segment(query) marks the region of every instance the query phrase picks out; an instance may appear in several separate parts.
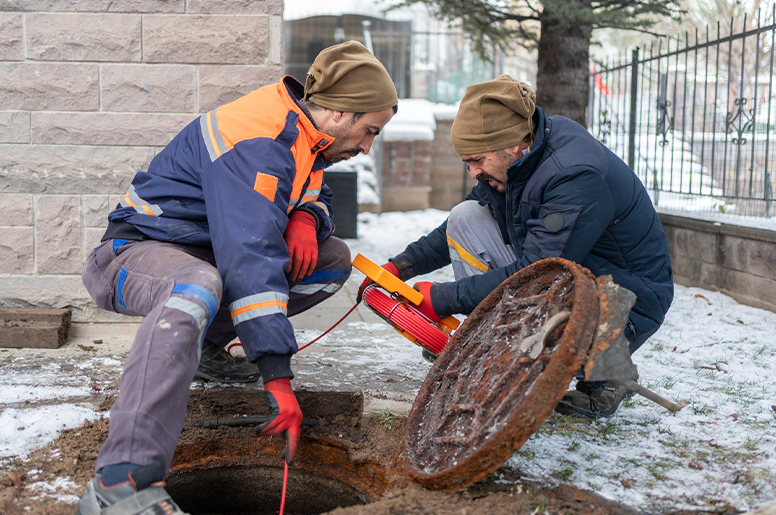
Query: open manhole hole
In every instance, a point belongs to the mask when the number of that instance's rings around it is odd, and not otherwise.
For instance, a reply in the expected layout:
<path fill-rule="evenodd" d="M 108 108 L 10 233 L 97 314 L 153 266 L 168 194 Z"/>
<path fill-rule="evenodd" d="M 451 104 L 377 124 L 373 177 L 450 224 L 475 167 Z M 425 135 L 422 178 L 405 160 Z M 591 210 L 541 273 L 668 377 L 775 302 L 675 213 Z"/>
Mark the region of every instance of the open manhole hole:
<path fill-rule="evenodd" d="M 193 515 L 249 514 L 254 515 L 277 514 L 280 506 L 283 477 L 283 452 L 287 441 L 280 435 L 256 437 L 253 426 L 243 425 L 242 421 L 253 422 L 239 415 L 247 413 L 263 416 L 267 408 L 259 391 L 235 390 L 194 392 L 190 394 L 187 418 L 166 482 L 168 492 L 184 511 Z M 388 480 L 386 465 L 365 451 L 372 449 L 390 448 L 393 456 L 402 435 L 386 433 L 377 419 L 363 419 L 363 395 L 358 392 L 312 392 L 300 390 L 296 396 L 309 422 L 304 423 L 293 466 L 289 468 L 289 474 L 284 515 L 308 515 L 324 513 L 343 507 L 364 505 L 379 499 L 386 489 Z"/>
<path fill-rule="evenodd" d="M 274 515 L 278 513 L 283 475 L 283 469 L 259 465 L 259 467 L 226 467 L 197 471 L 171 478 L 167 482 L 167 490 L 183 510 L 193 515 Z M 311 515 L 323 513 L 342 507 L 368 504 L 366 498 L 353 488 L 340 481 L 309 472 L 300 471 L 290 468 L 289 473 L 285 510 L 286 515 Z"/>

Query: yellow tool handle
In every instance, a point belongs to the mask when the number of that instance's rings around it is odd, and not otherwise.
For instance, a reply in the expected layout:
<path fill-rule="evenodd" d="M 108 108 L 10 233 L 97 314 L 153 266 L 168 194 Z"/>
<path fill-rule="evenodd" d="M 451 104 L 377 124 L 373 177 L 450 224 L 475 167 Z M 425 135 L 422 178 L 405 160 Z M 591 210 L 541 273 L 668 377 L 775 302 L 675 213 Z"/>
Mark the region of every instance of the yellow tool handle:
<path fill-rule="evenodd" d="M 420 305 L 423 300 L 423 295 L 392 274 L 388 271 L 370 260 L 359 253 L 353 260 L 353 266 L 386 290 L 390 292 L 400 295 L 415 305 Z"/>
<path fill-rule="evenodd" d="M 423 295 L 392 274 L 387 270 L 378 265 L 359 253 L 353 260 L 353 266 L 359 270 L 376 283 L 387 291 L 400 295 L 409 301 L 416 305 L 420 305 L 423 300 Z M 461 324 L 456 318 L 449 316 L 440 321 L 443 330 L 449 334 Z"/>

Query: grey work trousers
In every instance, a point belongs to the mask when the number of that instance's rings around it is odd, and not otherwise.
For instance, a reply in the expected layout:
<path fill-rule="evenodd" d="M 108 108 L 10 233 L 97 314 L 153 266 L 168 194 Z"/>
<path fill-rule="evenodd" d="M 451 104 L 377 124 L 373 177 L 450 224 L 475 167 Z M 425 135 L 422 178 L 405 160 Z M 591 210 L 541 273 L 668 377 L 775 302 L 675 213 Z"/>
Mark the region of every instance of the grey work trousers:
<path fill-rule="evenodd" d="M 119 397 L 111 409 L 109 435 L 98 456 L 96 469 L 124 462 L 147 465 L 157 461 L 168 471 L 183 425 L 191 381 L 198 366 L 203 335 L 222 347 L 234 339 L 236 334 L 227 303 L 221 303 L 222 283 L 211 248 L 188 246 L 150 240 L 141 241 L 107 240 L 92 251 L 83 267 L 82 281 L 99 308 L 123 314 L 144 317 L 126 361 L 121 379 Z M 319 244 L 318 260 L 313 277 L 321 277 L 320 282 L 289 283 L 288 316 L 293 316 L 321 302 L 338 291 L 347 279 L 352 268 L 348 245 L 334 236 Z"/>
<path fill-rule="evenodd" d="M 471 200 L 456 205 L 451 211 L 448 219 L 447 234 L 452 266 L 456 281 L 467 277 L 481 274 L 494 269 L 509 265 L 518 259 L 515 251 L 511 245 L 504 243 L 498 224 L 487 206 L 481 206 L 477 201 Z"/>

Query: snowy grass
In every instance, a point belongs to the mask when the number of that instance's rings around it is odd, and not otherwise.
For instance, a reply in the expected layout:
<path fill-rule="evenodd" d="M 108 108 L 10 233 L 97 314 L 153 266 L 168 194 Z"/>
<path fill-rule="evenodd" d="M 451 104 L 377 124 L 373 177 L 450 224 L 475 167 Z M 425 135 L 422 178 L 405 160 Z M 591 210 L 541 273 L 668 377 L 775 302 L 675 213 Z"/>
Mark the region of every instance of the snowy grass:
<path fill-rule="evenodd" d="M 95 410 L 72 404 L 57 404 L 26 409 L 6 408 L 0 414 L 0 458 L 7 458 L 12 457 L 25 458 L 32 450 L 42 447 L 55 440 L 62 430 L 78 427 L 87 419 L 93 422 L 97 417 Z M 1 466 L 6 460 L 0 460 Z"/>
<path fill-rule="evenodd" d="M 111 385 L 122 369 L 122 361 L 116 357 L 92 357 L 82 361 L 69 356 L 60 356 L 53 359 L 29 358 L 18 356 L 0 366 L 0 467 L 12 457 L 25 458 L 33 450 L 44 446 L 55 440 L 63 430 L 78 427 L 86 420 L 94 421 L 98 416 L 95 410 L 82 404 L 84 400 L 89 398 L 99 391 Z"/>

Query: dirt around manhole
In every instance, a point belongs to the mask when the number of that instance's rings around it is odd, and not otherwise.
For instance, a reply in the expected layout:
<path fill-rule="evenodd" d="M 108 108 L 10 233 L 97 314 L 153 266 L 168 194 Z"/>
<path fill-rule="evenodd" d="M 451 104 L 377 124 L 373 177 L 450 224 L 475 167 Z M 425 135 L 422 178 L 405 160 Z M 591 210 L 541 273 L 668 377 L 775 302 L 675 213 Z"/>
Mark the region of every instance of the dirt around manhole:
<path fill-rule="evenodd" d="M 638 512 L 621 504 L 608 501 L 593 493 L 566 486 L 550 488 L 524 482 L 513 471 L 499 470 L 497 483 L 492 476 L 462 492 L 453 494 L 429 491 L 415 485 L 405 485 L 382 493 L 380 499 L 370 504 L 333 509 L 329 515 L 397 515 L 401 514 L 448 515 L 472 515 L 486 513 L 493 515 L 548 513 L 589 514 L 634 514 Z M 93 423 L 87 422 L 80 428 L 63 432 L 55 442 L 30 454 L 27 460 L 14 460 L 5 464 L 0 474 L 0 513 L 4 515 L 40 514 L 51 515 L 71 515 L 75 510 L 75 504 L 92 476 L 97 453 L 108 432 L 108 419 L 101 419 Z M 324 442 L 346 451 L 350 460 L 356 464 L 371 463 L 387 472 L 398 449 L 404 431 L 405 419 L 384 413 L 358 419 L 347 413 L 327 412 L 327 405 L 337 403 L 321 402 L 316 420 L 319 425 L 303 427 L 300 455 L 305 444 L 311 449 L 316 442 Z M 220 427 L 212 429 L 200 427 L 199 421 L 208 418 L 262 415 L 264 408 L 261 392 L 236 389 L 214 389 L 204 392 L 192 392 L 187 413 L 187 424 L 181 436 L 179 449 L 190 448 L 211 440 L 247 441 L 256 438 L 251 427 Z M 279 474 L 266 474 L 266 482 L 261 488 L 280 494 Z M 107 411 L 113 402 L 109 397 L 101 408 Z M 275 436 L 277 448 L 282 448 L 282 442 Z M 326 394 L 318 393 L 311 396 L 318 398 Z M 259 485 L 245 485 L 254 488 Z"/>

